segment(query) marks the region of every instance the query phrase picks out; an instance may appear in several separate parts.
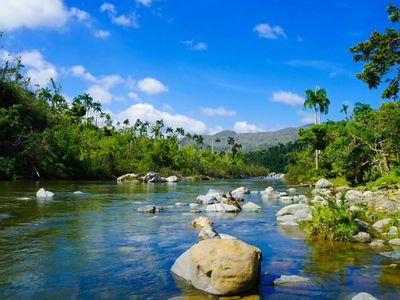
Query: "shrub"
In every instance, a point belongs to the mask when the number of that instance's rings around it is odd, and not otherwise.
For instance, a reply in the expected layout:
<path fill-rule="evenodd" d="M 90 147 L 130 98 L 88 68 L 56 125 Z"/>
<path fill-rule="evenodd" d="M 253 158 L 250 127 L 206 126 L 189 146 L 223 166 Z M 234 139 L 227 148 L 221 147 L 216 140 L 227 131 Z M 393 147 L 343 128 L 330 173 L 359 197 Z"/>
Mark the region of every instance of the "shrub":
<path fill-rule="evenodd" d="M 317 205 L 313 211 L 311 220 L 305 221 L 302 225 L 311 239 L 320 239 L 342 241 L 350 241 L 353 235 L 357 234 L 358 227 L 354 221 L 354 215 L 346 209 L 344 199 L 339 203 L 337 203 L 335 198 L 326 198 L 327 204 L 326 206 L 321 204 Z"/>

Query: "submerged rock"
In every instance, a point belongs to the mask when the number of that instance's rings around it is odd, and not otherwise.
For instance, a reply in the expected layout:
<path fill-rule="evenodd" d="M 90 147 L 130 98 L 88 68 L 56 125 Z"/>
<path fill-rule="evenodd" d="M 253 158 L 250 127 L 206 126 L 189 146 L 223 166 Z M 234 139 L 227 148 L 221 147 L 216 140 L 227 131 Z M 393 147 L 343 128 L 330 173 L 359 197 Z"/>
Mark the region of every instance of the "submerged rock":
<path fill-rule="evenodd" d="M 387 258 L 395 260 L 400 260 L 400 250 L 396 250 L 394 251 L 384 252 L 378 253 L 381 255 Z"/>
<path fill-rule="evenodd" d="M 40 188 L 36 193 L 36 197 L 40 199 L 43 199 L 52 198 L 54 195 L 55 194 L 49 191 L 47 191 L 43 188 Z"/>
<path fill-rule="evenodd" d="M 195 228 L 200 229 L 204 228 L 207 225 L 212 225 L 213 223 L 209 218 L 204 216 L 201 216 L 188 223 Z"/>
<path fill-rule="evenodd" d="M 281 276 L 273 281 L 273 285 L 283 285 L 294 284 L 298 283 L 309 282 L 310 280 L 310 279 L 305 277 L 294 275 L 281 275 Z"/>
<path fill-rule="evenodd" d="M 353 297 L 352 296 L 352 300 L 379 300 L 370 294 L 365 292 L 360 292 L 362 293 L 359 293 Z"/>
<path fill-rule="evenodd" d="M 177 259 L 171 269 L 172 273 L 190 282 L 197 289 L 216 295 L 225 295 L 238 294 L 252 289 L 256 286 L 259 276 L 262 254 L 260 250 L 239 240 L 225 239 L 208 239 L 199 242 L 186 251 Z"/>
<path fill-rule="evenodd" d="M 145 213 L 154 213 L 159 212 L 165 210 L 162 207 L 150 205 L 146 205 L 148 206 L 144 206 L 137 209 L 138 212 Z"/>

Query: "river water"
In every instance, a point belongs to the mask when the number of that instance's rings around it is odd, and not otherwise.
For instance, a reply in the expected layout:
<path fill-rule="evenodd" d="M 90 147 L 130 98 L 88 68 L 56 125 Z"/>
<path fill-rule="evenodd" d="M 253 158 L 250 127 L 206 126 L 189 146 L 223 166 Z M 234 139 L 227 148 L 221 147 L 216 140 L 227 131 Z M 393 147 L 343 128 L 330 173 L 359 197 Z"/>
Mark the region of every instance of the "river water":
<path fill-rule="evenodd" d="M 218 298 L 204 294 L 177 280 L 170 274 L 170 268 L 177 257 L 197 241 L 197 231 L 189 226 L 188 222 L 201 214 L 190 214 L 188 205 L 176 205 L 177 201 L 184 204 L 194 203 L 197 195 L 207 193 L 209 188 L 228 190 L 244 185 L 254 191 L 259 191 L 271 186 L 282 192 L 288 188 L 283 182 L 252 179 L 170 184 L 117 184 L 113 182 L 76 182 L 68 181 L 46 182 L 0 182 L 0 299 L 209 299 Z M 277 202 L 263 201 L 259 193 L 252 193 L 245 198 L 262 206 L 262 212 L 219 215 L 207 214 L 214 221 L 217 232 L 232 235 L 261 249 L 263 253 L 262 276 L 259 287 L 248 295 L 258 295 L 262 299 L 348 299 L 349 295 L 363 291 L 368 292 L 380 299 L 400 299 L 400 269 L 388 266 L 394 262 L 381 257 L 378 251 L 367 246 L 307 241 L 298 229 L 277 227 L 274 214 L 284 205 Z M 310 277 L 310 282 L 289 286 L 271 286 L 269 282 L 281 274 Z M 149 204 L 167 206 L 166 211 L 153 215 L 137 213 L 137 208 Z M 52 200 L 37 200 L 34 193 L 41 187 L 56 193 Z M 73 191 L 83 191 L 82 195 L 74 195 Z M 297 192 L 306 193 L 306 188 Z"/>

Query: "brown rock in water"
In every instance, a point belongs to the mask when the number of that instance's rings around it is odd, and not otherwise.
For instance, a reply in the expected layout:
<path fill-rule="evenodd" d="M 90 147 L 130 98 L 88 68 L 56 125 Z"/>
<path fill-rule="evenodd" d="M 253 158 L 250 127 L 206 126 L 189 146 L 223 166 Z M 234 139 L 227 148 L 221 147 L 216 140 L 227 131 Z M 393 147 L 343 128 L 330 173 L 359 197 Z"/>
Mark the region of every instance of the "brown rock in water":
<path fill-rule="evenodd" d="M 188 223 L 195 228 L 200 229 L 204 228 L 205 225 L 213 225 L 213 222 L 207 217 L 201 216 Z"/>
<path fill-rule="evenodd" d="M 235 206 L 236 207 L 240 209 L 238 210 L 242 210 L 242 209 L 238 201 L 233 197 L 229 195 L 228 198 L 222 198 L 221 203 Z"/>
<path fill-rule="evenodd" d="M 217 295 L 228 295 L 241 293 L 253 289 L 258 283 L 262 254 L 260 250 L 239 240 L 219 239 L 206 239 L 194 245 L 177 259 L 171 269 L 174 274 L 186 280 L 190 281 L 195 288 Z"/>

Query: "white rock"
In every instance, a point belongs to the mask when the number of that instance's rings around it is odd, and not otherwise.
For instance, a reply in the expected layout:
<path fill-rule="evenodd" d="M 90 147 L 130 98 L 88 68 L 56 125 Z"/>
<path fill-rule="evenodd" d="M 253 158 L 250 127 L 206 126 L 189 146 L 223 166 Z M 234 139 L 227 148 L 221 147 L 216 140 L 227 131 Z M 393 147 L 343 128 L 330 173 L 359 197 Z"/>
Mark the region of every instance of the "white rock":
<path fill-rule="evenodd" d="M 287 191 L 289 194 L 293 194 L 296 193 L 296 189 L 294 188 L 291 188 L 287 189 Z"/>
<path fill-rule="evenodd" d="M 369 233 L 363 232 L 359 232 L 358 234 L 353 236 L 352 239 L 356 242 L 362 243 L 366 243 L 371 241 L 371 237 Z"/>
<path fill-rule="evenodd" d="M 37 191 L 36 196 L 36 197 L 41 199 L 52 198 L 54 195 L 55 194 L 49 191 L 47 191 L 43 188 L 41 188 Z"/>
<path fill-rule="evenodd" d="M 273 284 L 276 285 L 283 285 L 301 283 L 310 281 L 310 279 L 305 277 L 294 275 L 281 275 L 280 277 L 274 280 Z"/>
<path fill-rule="evenodd" d="M 166 178 L 165 179 L 166 182 L 172 182 L 170 183 L 177 182 L 179 181 L 179 178 L 176 176 L 170 176 Z"/>
<path fill-rule="evenodd" d="M 199 208 L 199 204 L 195 203 L 190 203 L 189 206 L 191 209 L 195 209 Z"/>
<path fill-rule="evenodd" d="M 376 230 L 381 231 L 382 231 L 384 227 L 388 226 L 391 221 L 391 219 L 390 218 L 387 218 L 380 220 L 376 222 L 372 225 Z"/>
<path fill-rule="evenodd" d="M 232 205 L 220 203 L 216 203 L 218 204 L 212 204 L 207 206 L 206 209 L 207 212 L 222 212 L 226 213 L 233 212 L 238 212 L 241 210 L 237 207 Z"/>
<path fill-rule="evenodd" d="M 240 187 L 236 189 L 231 192 L 233 194 L 231 195 L 238 194 L 248 194 L 250 193 L 249 189 L 243 186 L 241 187 Z"/>
<path fill-rule="evenodd" d="M 389 241 L 388 243 L 393 246 L 400 246 L 400 238 L 397 238 L 393 239 L 389 240 Z"/>
<path fill-rule="evenodd" d="M 244 204 L 242 207 L 243 210 L 252 211 L 257 211 L 261 209 L 262 208 L 258 205 L 252 202 L 247 202 L 249 203 Z"/>
<path fill-rule="evenodd" d="M 315 185 L 315 188 L 318 189 L 325 189 L 330 188 L 334 185 L 326 179 L 324 178 L 321 179 L 319 179 Z"/>

